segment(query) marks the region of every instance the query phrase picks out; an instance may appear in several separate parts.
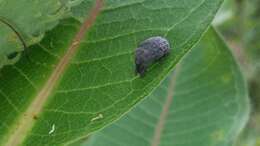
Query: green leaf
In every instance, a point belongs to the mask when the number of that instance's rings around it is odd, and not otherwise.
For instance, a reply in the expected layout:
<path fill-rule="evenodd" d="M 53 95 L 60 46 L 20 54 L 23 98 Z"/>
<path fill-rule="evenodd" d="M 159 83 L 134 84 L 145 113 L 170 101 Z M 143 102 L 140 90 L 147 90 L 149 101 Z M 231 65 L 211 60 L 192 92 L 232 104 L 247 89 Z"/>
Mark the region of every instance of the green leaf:
<path fill-rule="evenodd" d="M 87 135 L 101 128 L 117 119 L 130 109 L 153 90 L 176 64 L 193 46 L 197 42 L 212 20 L 222 1 L 223 0 L 200 0 L 174 1 L 170 0 L 162 2 L 160 0 L 134 1 L 123 1 L 119 4 L 117 1 L 107 0 L 103 8 L 94 25 L 88 29 L 87 34 L 82 40 L 79 48 L 73 48 L 78 44 L 78 40 L 75 41 L 75 35 L 81 24 L 75 20 L 69 19 L 60 22 L 59 26 L 47 33 L 41 43 L 28 48 L 28 53 L 24 56 L 14 65 L 3 68 L 0 73 L 0 97 L 1 101 L 0 120 L 0 145 L 9 145 L 13 146 L 21 142 L 21 145 L 61 145 Z M 143 78 L 135 74 L 134 53 L 138 43 L 152 36 L 159 36 L 157 35 L 165 36 L 169 41 L 171 45 L 171 52 L 169 56 L 150 67 Z"/>
<path fill-rule="evenodd" d="M 77 4 L 83 0 L 74 0 L 74 2 L 67 0 L 30 0 L 32 1 L 24 0 L 0 0 L 0 35 L 1 33 L 0 42 L 0 69 L 4 65 L 11 64 L 17 60 L 17 58 L 13 59 L 13 58 L 9 59 L 7 56 L 15 52 L 20 52 L 25 48 L 21 43 L 22 39 L 21 41 L 15 33 L 14 35 L 14 31 L 17 31 L 23 40 L 28 46 L 35 43 L 39 42 L 43 36 L 46 31 L 51 29 L 58 24 L 59 20 L 65 16 L 69 11 L 71 7 Z M 14 29 L 10 29 L 10 25 L 12 28 Z"/>
<path fill-rule="evenodd" d="M 22 51 L 22 48 L 21 48 L 23 45 L 21 41 L 15 32 L 9 27 L 5 24 L 4 23 L 2 24 L 0 20 L 0 35 L 1 33 L 0 42 L 0 69 L 5 65 L 9 64 L 13 64 L 14 63 L 19 59 L 19 54 L 12 56 L 13 53 L 18 51 L 18 52 Z M 3 34 L 5 35 L 2 35 Z"/>
<path fill-rule="evenodd" d="M 140 104 L 118 121 L 90 137 L 88 141 L 81 145 L 90 146 L 178 146 L 182 145 L 187 146 L 230 146 L 237 136 L 240 131 L 244 126 L 249 116 L 249 105 L 247 89 L 239 68 L 229 50 L 213 29 L 210 29 L 196 47 L 183 59 L 174 72 L 147 98 Z"/>

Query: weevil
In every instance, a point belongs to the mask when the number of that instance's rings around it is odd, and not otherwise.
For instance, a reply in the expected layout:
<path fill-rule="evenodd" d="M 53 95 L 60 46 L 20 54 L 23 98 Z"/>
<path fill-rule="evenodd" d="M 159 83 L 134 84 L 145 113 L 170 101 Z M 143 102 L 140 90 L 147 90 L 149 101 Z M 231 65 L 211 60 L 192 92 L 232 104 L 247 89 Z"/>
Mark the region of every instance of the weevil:
<path fill-rule="evenodd" d="M 152 37 L 147 39 L 139 44 L 138 47 L 135 52 L 135 59 L 136 69 L 136 73 L 139 73 L 143 77 L 148 67 L 152 64 L 170 53 L 170 45 L 167 39 L 159 36 L 155 36 L 157 37 Z"/>

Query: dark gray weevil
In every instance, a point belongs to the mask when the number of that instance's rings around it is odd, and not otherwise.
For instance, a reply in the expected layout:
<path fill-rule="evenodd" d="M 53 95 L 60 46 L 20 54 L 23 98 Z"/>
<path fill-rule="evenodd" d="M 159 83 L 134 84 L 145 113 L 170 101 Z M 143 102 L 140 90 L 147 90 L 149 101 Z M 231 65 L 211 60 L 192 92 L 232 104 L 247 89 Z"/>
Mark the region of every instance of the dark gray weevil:
<path fill-rule="evenodd" d="M 165 38 L 158 36 L 154 37 L 152 37 L 140 43 L 140 44 L 136 50 L 135 53 L 135 59 L 136 69 L 136 73 L 138 73 L 142 76 L 143 76 L 149 66 L 153 63 L 157 61 L 163 57 L 170 53 L 170 47 L 169 43 Z"/>

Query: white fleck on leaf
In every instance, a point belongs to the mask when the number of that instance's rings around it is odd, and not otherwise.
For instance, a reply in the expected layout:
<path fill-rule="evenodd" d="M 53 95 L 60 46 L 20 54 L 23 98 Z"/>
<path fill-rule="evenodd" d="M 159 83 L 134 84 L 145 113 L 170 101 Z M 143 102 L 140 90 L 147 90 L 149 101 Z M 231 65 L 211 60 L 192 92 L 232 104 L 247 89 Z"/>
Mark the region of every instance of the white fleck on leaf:
<path fill-rule="evenodd" d="M 100 114 L 99 115 L 91 119 L 91 122 L 98 120 L 103 118 L 103 116 L 104 115 Z"/>
<path fill-rule="evenodd" d="M 51 129 L 48 134 L 50 135 L 50 134 L 54 133 L 55 129 L 55 124 L 53 124 L 51 128 Z"/>

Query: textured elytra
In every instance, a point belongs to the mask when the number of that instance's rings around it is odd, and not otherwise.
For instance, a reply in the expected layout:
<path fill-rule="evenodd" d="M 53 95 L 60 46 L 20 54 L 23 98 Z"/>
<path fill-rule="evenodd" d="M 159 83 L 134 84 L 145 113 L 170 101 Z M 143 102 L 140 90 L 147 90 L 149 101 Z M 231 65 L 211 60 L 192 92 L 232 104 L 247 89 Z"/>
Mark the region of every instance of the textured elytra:
<path fill-rule="evenodd" d="M 136 50 L 135 62 L 136 64 L 136 72 L 143 76 L 149 66 L 150 65 L 168 54 L 169 54 L 170 50 L 170 46 L 168 40 L 162 37 L 158 36 L 156 37 L 152 37 L 140 43 L 140 44 Z"/>

